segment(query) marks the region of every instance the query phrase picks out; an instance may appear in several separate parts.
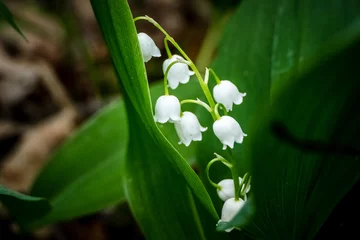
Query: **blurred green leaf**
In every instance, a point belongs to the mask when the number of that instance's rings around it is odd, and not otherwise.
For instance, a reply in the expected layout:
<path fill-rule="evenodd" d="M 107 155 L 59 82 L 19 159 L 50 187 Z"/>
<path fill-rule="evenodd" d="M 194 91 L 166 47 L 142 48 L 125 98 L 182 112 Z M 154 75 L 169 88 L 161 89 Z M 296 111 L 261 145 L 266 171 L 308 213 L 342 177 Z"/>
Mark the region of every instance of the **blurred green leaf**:
<path fill-rule="evenodd" d="M 199 178 L 183 158 L 168 141 L 159 130 L 153 119 L 152 104 L 150 100 L 148 86 L 141 54 L 132 17 L 126 1 L 109 0 L 105 1 L 92 0 L 93 8 L 106 42 L 110 50 L 111 56 L 119 78 L 119 82 L 124 95 L 128 116 L 130 136 L 130 141 L 126 161 L 126 195 L 135 216 L 138 220 L 147 238 L 152 239 L 161 239 L 171 236 L 176 239 L 183 239 L 186 235 L 204 239 L 197 213 L 186 186 L 190 188 L 192 193 L 201 202 L 214 218 L 218 218 L 209 196 Z M 174 224 L 174 216 L 182 220 Z"/>
<path fill-rule="evenodd" d="M 300 78 L 284 82 L 274 97 L 273 105 L 264 120 L 254 123 L 252 134 L 254 136 L 248 144 L 249 149 L 248 158 L 252 166 L 253 181 L 252 186 L 257 208 L 257 216 L 254 220 L 262 230 L 266 237 L 286 239 L 312 239 L 336 205 L 342 198 L 360 178 L 360 162 L 358 158 L 360 150 L 360 145 L 357 139 L 360 133 L 358 125 L 360 115 L 358 110 L 359 100 L 357 96 L 360 91 L 358 63 L 360 59 L 360 21 L 350 39 L 343 38 L 340 44 L 343 48 L 349 41 L 352 45 L 331 58 L 323 57 L 317 67 Z"/>
<path fill-rule="evenodd" d="M 335 36 L 352 24 L 359 16 L 360 1 L 292 1 L 280 0 L 268 2 L 270 1 L 243 1 L 234 16 L 229 19 L 228 25 L 225 29 L 223 38 L 219 45 L 218 54 L 212 66 L 221 79 L 229 79 L 237 85 L 240 91 L 248 93 L 243 103 L 235 108 L 230 114 L 238 120 L 244 131 L 248 136 L 243 143 L 251 140 L 253 134 L 249 134 L 251 123 L 259 120 L 259 112 L 263 111 L 271 101 L 273 83 L 281 82 L 292 76 L 299 75 L 304 72 L 304 64 L 316 55 L 319 49 L 331 38 Z M 203 140 L 198 146 L 197 160 L 201 167 L 200 176 L 205 176 L 203 170 L 208 162 L 213 156 L 214 151 L 221 153 L 221 147 L 218 140 L 211 132 L 204 132 Z M 240 167 L 239 171 L 242 174 L 249 170 L 251 163 L 244 159 L 247 149 L 245 145 L 236 145 L 233 151 Z M 230 177 L 230 171 L 221 165 L 211 168 L 211 176 L 215 182 Z M 223 202 L 218 199 L 215 189 L 207 183 L 206 185 L 217 209 L 221 209 Z M 212 120 L 206 114 L 201 117 L 206 126 L 212 126 Z M 214 81 L 210 79 L 210 90 L 214 85 Z"/>
<path fill-rule="evenodd" d="M 28 196 L 6 188 L 0 185 L 0 201 L 6 206 L 10 213 L 18 222 L 21 226 L 32 219 L 36 219 L 47 213 L 51 208 L 48 201 L 46 199 L 38 197 Z"/>
<path fill-rule="evenodd" d="M 49 163 L 41 173 L 34 184 L 31 193 L 33 195 L 41 196 L 49 199 L 53 207 L 50 213 L 35 223 L 30 223 L 34 226 L 37 226 L 54 222 L 66 220 L 100 210 L 109 205 L 117 203 L 125 199 L 121 181 L 124 158 L 128 139 L 128 132 L 123 101 L 116 101 L 108 106 L 91 119 L 80 129 L 64 144 L 56 152 Z"/>
<path fill-rule="evenodd" d="M 26 38 L 22 31 L 21 30 L 15 22 L 12 14 L 8 8 L 3 2 L 3 0 L 0 0 L 0 20 L 4 20 L 8 22 L 26 41 Z"/>
<path fill-rule="evenodd" d="M 117 203 L 125 199 L 121 181 L 123 165 L 122 164 L 125 157 L 126 150 L 128 143 L 128 128 L 124 103 L 121 99 L 110 104 L 94 116 L 83 126 L 64 144 L 58 149 L 49 161 L 49 164 L 44 168 L 34 184 L 32 190 L 32 194 L 42 196 L 48 198 L 53 206 L 52 211 L 41 219 L 37 221 L 36 226 L 69 219 L 98 211 L 109 205 Z M 178 138 L 172 125 L 161 125 L 161 130 L 171 141 L 180 150 L 184 153 L 189 162 L 194 162 L 194 157 L 195 145 L 189 148 L 177 144 Z M 198 89 L 192 82 L 185 87 L 177 91 L 177 95 L 186 98 Z M 163 90 L 163 83 L 152 85 L 151 92 L 153 97 L 160 96 Z M 101 192 L 101 194 L 96 194 L 89 198 L 93 192 Z"/>
<path fill-rule="evenodd" d="M 360 145 L 357 139 L 360 133 L 358 125 L 360 118 L 358 107 L 360 103 L 357 96 L 360 91 L 358 63 L 360 59 L 360 20 L 340 34 L 324 48 L 326 53 L 307 63 L 309 67 L 318 64 L 299 78 L 292 78 L 274 85 L 274 98 L 270 109 L 258 114 L 258 121 L 254 121 L 250 132 L 253 136 L 244 146 L 248 150 L 246 159 L 251 165 L 253 179 L 252 186 L 257 211 L 252 226 L 245 228 L 259 238 L 294 239 L 312 239 L 338 203 L 360 178 L 360 163 L 358 158 L 360 151 Z M 329 57 L 329 53 L 339 49 L 339 53 Z"/>

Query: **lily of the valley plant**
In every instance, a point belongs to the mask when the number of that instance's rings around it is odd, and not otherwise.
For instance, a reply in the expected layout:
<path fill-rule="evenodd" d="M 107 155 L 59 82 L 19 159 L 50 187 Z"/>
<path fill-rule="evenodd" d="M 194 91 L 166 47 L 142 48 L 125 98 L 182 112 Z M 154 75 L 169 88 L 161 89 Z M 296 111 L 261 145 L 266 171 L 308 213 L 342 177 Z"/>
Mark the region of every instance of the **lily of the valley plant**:
<path fill-rule="evenodd" d="M 239 177 L 236 166 L 236 162 L 233 158 L 232 150 L 235 143 L 241 144 L 247 135 L 242 130 L 239 123 L 232 117 L 228 115 L 228 111 L 232 111 L 233 104 L 238 105 L 242 103 L 246 93 L 241 93 L 238 89 L 235 84 L 228 80 L 220 80 L 214 70 L 206 67 L 204 79 L 193 62 L 170 35 L 154 20 L 147 16 L 134 18 L 134 21 L 141 20 L 149 21 L 165 35 L 164 39 L 165 47 L 168 58 L 163 62 L 164 84 L 164 95 L 158 98 L 155 105 L 155 113 L 154 120 L 162 124 L 169 122 L 174 124 L 178 136 L 180 140 L 178 144 L 190 145 L 192 141 L 202 141 L 202 132 L 206 131 L 207 127 L 202 126 L 197 117 L 194 113 L 187 111 L 182 111 L 182 104 L 189 103 L 197 104 L 205 108 L 211 115 L 214 121 L 212 130 L 223 146 L 223 150 L 227 150 L 232 159 L 226 159 L 215 152 L 216 157 L 209 162 L 206 169 L 207 176 L 210 182 L 216 189 L 219 196 L 224 201 L 220 222 L 229 222 L 245 204 L 250 187 L 251 178 L 246 173 L 243 178 Z M 198 99 L 185 99 L 180 101 L 177 97 L 169 94 L 169 88 L 173 90 L 180 86 L 180 84 L 187 84 L 193 75 L 195 75 L 206 98 L 207 102 L 202 101 Z M 160 57 L 161 54 L 159 49 L 151 38 L 145 33 L 138 33 L 138 39 L 144 62 L 148 62 L 153 57 Z M 233 179 L 224 179 L 217 184 L 210 180 L 209 172 L 210 166 L 216 162 L 221 162 L 231 170 Z M 211 73 L 216 81 L 216 85 L 211 92 L 208 86 L 209 76 Z M 178 51 L 181 55 L 172 54 L 168 46 L 169 41 Z M 224 115 L 220 115 L 219 108 L 224 112 Z M 225 230 L 228 232 L 234 229 L 232 228 Z"/>

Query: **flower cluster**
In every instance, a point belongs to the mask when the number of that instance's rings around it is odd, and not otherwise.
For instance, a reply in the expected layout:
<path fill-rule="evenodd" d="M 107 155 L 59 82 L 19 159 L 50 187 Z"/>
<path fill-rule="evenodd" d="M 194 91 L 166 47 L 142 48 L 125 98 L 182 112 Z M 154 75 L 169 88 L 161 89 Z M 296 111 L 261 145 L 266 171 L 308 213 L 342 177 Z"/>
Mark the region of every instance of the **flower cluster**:
<path fill-rule="evenodd" d="M 170 35 L 155 21 L 146 16 L 134 18 L 135 21 L 140 19 L 149 21 L 165 35 L 164 42 L 165 47 L 168 57 L 163 63 L 164 83 L 164 94 L 157 99 L 155 106 L 155 110 L 154 121 L 163 124 L 167 122 L 173 123 L 177 134 L 180 140 L 178 144 L 190 145 L 192 141 L 201 141 L 203 132 L 207 130 L 207 127 L 203 127 L 194 113 L 187 111 L 182 111 L 182 105 L 186 103 L 192 103 L 197 104 L 203 107 L 211 114 L 213 121 L 212 130 L 223 146 L 223 150 L 228 149 L 231 161 L 226 160 L 225 158 L 215 153 L 216 158 L 210 161 L 207 166 L 206 171 L 209 181 L 217 190 L 218 195 L 224 202 L 220 222 L 229 222 L 244 205 L 250 188 L 250 179 L 246 173 L 243 178 L 238 176 L 236 162 L 233 158 L 231 150 L 234 146 L 234 143 L 242 143 L 246 135 L 242 130 L 238 122 L 232 117 L 228 115 L 228 112 L 233 110 L 233 104 L 238 105 L 242 103 L 246 93 L 241 93 L 238 89 L 235 84 L 228 80 L 221 80 L 212 69 L 206 67 L 204 79 L 201 75 L 196 66 Z M 195 75 L 206 98 L 207 103 L 198 99 L 186 99 L 181 101 L 175 96 L 169 94 L 169 89 L 174 90 L 182 84 L 188 83 L 192 75 Z M 148 62 L 153 57 L 160 57 L 161 54 L 159 49 L 151 38 L 146 33 L 138 33 L 138 40 L 144 62 Z M 217 184 L 211 181 L 209 174 L 209 169 L 212 164 L 219 161 L 226 165 L 232 172 L 233 179 L 224 179 Z M 208 86 L 209 76 L 211 72 L 217 83 L 211 92 Z M 169 41 L 182 55 L 172 54 L 168 46 Z M 228 232 L 234 229 L 232 228 L 225 230 Z M 219 115 L 219 109 L 224 113 Z"/>
<path fill-rule="evenodd" d="M 233 118 L 226 115 L 220 116 L 217 109 L 220 105 L 226 113 L 232 110 L 234 104 L 238 105 L 242 103 L 245 93 L 241 93 L 233 83 L 227 80 L 219 80 L 215 73 L 211 70 L 217 80 L 217 85 L 214 87 L 212 97 L 210 100 L 210 106 L 199 100 L 185 100 L 180 102 L 177 97 L 168 93 L 168 88 L 175 89 L 181 84 L 185 84 L 189 82 L 191 76 L 195 74 L 189 67 L 196 68 L 191 60 L 187 60 L 183 57 L 176 54 L 172 55 L 167 48 L 169 57 L 163 63 L 164 80 L 166 85 L 165 94 L 157 99 L 155 106 L 155 114 L 154 119 L 156 122 L 163 123 L 169 122 L 174 123 L 176 131 L 180 140 L 179 144 L 183 144 L 188 147 L 192 141 L 202 141 L 202 132 L 207 131 L 206 127 L 201 126 L 196 115 L 190 112 L 181 112 L 181 105 L 184 103 L 195 103 L 203 106 L 212 114 L 214 119 L 213 128 L 214 133 L 223 145 L 224 150 L 228 147 L 233 148 L 235 142 L 241 144 L 246 135 L 242 130 L 238 122 Z M 144 62 L 148 61 L 153 57 L 157 57 L 161 56 L 159 49 L 151 38 L 146 33 L 139 33 L 138 38 Z M 203 81 L 204 91 L 209 91 L 207 85 L 208 78 L 204 80 L 200 79 L 198 81 Z M 215 105 L 214 100 L 219 104 Z"/>

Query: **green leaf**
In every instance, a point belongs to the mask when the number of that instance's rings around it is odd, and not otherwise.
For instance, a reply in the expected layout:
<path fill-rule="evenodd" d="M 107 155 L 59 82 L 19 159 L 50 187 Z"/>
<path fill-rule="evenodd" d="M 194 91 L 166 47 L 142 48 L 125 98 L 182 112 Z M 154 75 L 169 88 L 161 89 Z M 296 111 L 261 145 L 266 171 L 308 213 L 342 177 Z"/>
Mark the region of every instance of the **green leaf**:
<path fill-rule="evenodd" d="M 243 103 L 235 108 L 230 114 L 237 119 L 246 134 L 250 124 L 255 119 L 258 112 L 262 110 L 263 106 L 270 103 L 272 83 L 288 79 L 291 74 L 301 74 L 303 70 L 303 65 L 310 58 L 316 55 L 318 50 L 331 38 L 352 24 L 359 16 L 360 2 L 351 0 L 313 1 L 278 0 L 274 1 L 261 0 L 257 1 L 245 0 L 240 5 L 236 13 L 228 20 L 228 25 L 225 29 L 223 38 L 219 46 L 218 54 L 213 64 L 213 68 L 221 79 L 229 79 L 237 85 L 240 91 L 247 93 Z M 243 156 L 242 147 L 237 144 L 233 152 L 238 156 L 240 163 Z M 208 141 L 216 143 L 213 134 L 207 134 L 211 135 L 203 139 L 214 138 Z M 212 157 L 212 152 L 208 152 L 208 157 Z M 208 142 L 202 142 L 206 146 Z M 214 81 L 209 82 L 214 85 Z"/>
<path fill-rule="evenodd" d="M 225 29 L 223 38 L 219 46 L 217 57 L 212 67 L 217 73 L 221 79 L 229 79 L 237 85 L 240 91 L 248 93 L 241 106 L 236 106 L 230 114 L 237 119 L 244 131 L 248 136 L 244 141 L 244 145 L 236 145 L 233 151 L 240 167 L 239 171 L 242 175 L 251 168 L 252 163 L 246 159 L 244 155 L 248 150 L 246 145 L 253 137 L 250 131 L 251 125 L 254 121 L 259 121 L 259 112 L 263 111 L 271 101 L 273 83 L 285 81 L 291 76 L 299 75 L 304 72 L 306 63 L 317 54 L 320 48 L 331 38 L 337 35 L 355 21 L 359 16 L 359 1 L 290 1 L 284 0 L 270 1 L 243 1 L 232 18 L 228 20 L 228 25 Z M 204 176 L 203 170 L 215 151 L 221 154 L 221 150 L 218 139 L 210 132 L 204 132 L 203 140 L 199 145 L 197 158 L 202 170 L 200 174 Z M 211 170 L 211 177 L 215 182 L 231 176 L 229 170 L 222 166 L 214 166 Z M 218 198 L 215 190 L 212 186 L 207 185 L 216 207 L 220 209 L 223 203 Z M 212 120 L 206 116 L 207 125 L 211 125 Z M 210 80 L 210 85 L 215 83 Z"/>
<path fill-rule="evenodd" d="M 122 175 L 121 171 L 126 149 L 128 138 L 127 124 L 125 114 L 124 103 L 121 101 L 116 101 L 105 108 L 78 130 L 54 155 L 48 164 L 38 177 L 32 189 L 31 194 L 48 198 L 53 207 L 50 213 L 35 223 L 30 223 L 33 227 L 54 222 L 66 220 L 100 210 L 109 205 L 117 203 L 125 199 L 121 181 Z"/>
<path fill-rule="evenodd" d="M 6 206 L 10 213 L 18 222 L 22 227 L 24 223 L 29 221 L 29 220 L 38 218 L 45 214 L 49 211 L 51 207 L 46 199 L 38 197 L 28 196 L 6 188 L 0 185 L 0 201 Z"/>
<path fill-rule="evenodd" d="M 0 20 L 4 20 L 8 22 L 25 40 L 27 40 L 25 36 L 21 30 L 15 22 L 12 14 L 8 8 L 3 2 L 3 0 L 0 0 Z"/>
<path fill-rule="evenodd" d="M 53 207 L 51 212 L 32 225 L 37 226 L 54 222 L 62 221 L 98 211 L 109 205 L 125 200 L 121 179 L 123 166 L 122 165 L 128 143 L 128 128 L 125 109 L 123 100 L 120 99 L 110 104 L 94 116 L 83 126 L 64 144 L 56 151 L 33 185 L 32 194 L 42 196 L 48 198 L 51 202 Z M 189 148 L 176 144 L 178 140 L 173 126 L 169 124 L 161 126 L 162 131 L 186 157 L 190 162 L 194 162 L 194 157 L 195 145 Z M 189 83 L 186 87 L 176 91 L 177 96 L 187 98 L 194 94 L 194 90 L 197 90 L 196 85 Z M 163 83 L 152 85 L 151 91 L 153 97 L 159 96 L 163 90 Z M 91 194 L 94 192 L 101 192 L 101 194 Z"/>
<path fill-rule="evenodd" d="M 358 159 L 360 151 L 360 145 L 357 139 L 360 133 L 358 126 L 360 115 L 357 109 L 359 104 L 358 93 L 360 89 L 358 78 L 360 72 L 357 64 L 360 59 L 360 20 L 340 34 L 332 41 L 324 47 L 326 54 L 321 55 L 314 60 L 308 62 L 308 66 L 316 66 L 298 78 L 292 78 L 274 85 L 274 99 L 270 109 L 257 116 L 262 120 L 254 122 L 250 132 L 253 137 L 243 146 L 248 149 L 246 160 L 251 164 L 253 177 L 252 186 L 256 208 L 256 215 L 253 221 L 259 229 L 251 228 L 246 228 L 259 238 L 294 239 L 312 239 L 338 203 L 360 178 L 360 163 Z M 334 50 L 339 52 L 329 56 Z"/>
<path fill-rule="evenodd" d="M 130 136 L 129 149 L 126 162 L 125 177 L 126 195 L 132 210 L 143 231 L 148 239 L 206 239 L 199 221 L 195 205 L 191 193 L 187 187 L 185 180 L 180 173 L 175 172 L 169 161 L 166 161 L 166 156 L 163 151 L 155 150 L 159 147 L 152 141 L 147 141 L 146 145 L 142 142 L 151 138 L 142 124 L 139 116 L 129 108 L 128 112 L 129 118 L 133 124 L 130 125 Z"/>
<path fill-rule="evenodd" d="M 204 238 L 202 231 L 197 219 L 197 213 L 188 194 L 187 185 L 191 190 L 192 194 L 201 202 L 214 218 L 218 217 L 209 196 L 199 178 L 183 158 L 168 141 L 160 131 L 154 121 L 148 86 L 141 54 L 132 17 L 126 1 L 109 0 L 105 1 L 92 0 L 93 8 L 106 42 L 110 50 L 111 56 L 118 75 L 126 104 L 130 134 L 130 141 L 126 161 L 126 192 L 131 208 L 139 222 L 148 239 L 161 239 L 168 235 L 180 240 L 184 236 L 189 235 L 198 238 Z M 174 215 L 183 220 L 174 224 Z"/>

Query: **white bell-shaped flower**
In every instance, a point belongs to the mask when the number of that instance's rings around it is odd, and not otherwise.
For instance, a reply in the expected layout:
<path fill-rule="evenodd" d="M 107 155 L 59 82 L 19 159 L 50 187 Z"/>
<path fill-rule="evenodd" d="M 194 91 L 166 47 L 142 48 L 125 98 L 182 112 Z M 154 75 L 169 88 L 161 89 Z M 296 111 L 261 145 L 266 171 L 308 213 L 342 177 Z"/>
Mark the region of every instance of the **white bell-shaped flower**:
<path fill-rule="evenodd" d="M 243 141 L 244 136 L 248 136 L 242 130 L 238 122 L 233 118 L 229 116 L 222 116 L 222 117 L 214 122 L 213 126 L 213 130 L 218 139 L 220 140 L 223 145 L 223 149 L 224 151 L 228 145 L 231 148 L 235 147 L 234 146 L 234 142 L 241 144 Z"/>
<path fill-rule="evenodd" d="M 234 187 L 234 183 L 233 179 L 223 179 L 217 184 L 222 188 L 218 189 L 217 190 L 218 196 L 219 196 L 221 200 L 225 201 L 230 198 L 233 198 L 235 195 Z"/>
<path fill-rule="evenodd" d="M 168 84 L 171 89 L 176 89 L 180 83 L 184 84 L 188 82 L 190 78 L 190 76 L 194 75 L 194 72 L 189 70 L 189 66 L 185 63 L 182 63 L 178 62 L 171 66 L 167 74 Z M 163 73 L 165 74 L 167 69 L 170 65 L 172 63 L 175 61 L 185 61 L 181 56 L 177 55 L 173 55 L 170 59 L 165 60 L 163 64 Z"/>
<path fill-rule="evenodd" d="M 243 101 L 243 97 L 246 96 L 246 93 L 241 93 L 233 83 L 227 80 L 221 80 L 220 83 L 215 86 L 213 90 L 213 94 L 215 101 L 224 105 L 227 111 L 231 111 L 232 109 L 233 103 L 237 105 L 241 104 Z"/>
<path fill-rule="evenodd" d="M 185 146 L 189 146 L 192 140 L 193 141 L 201 141 L 202 139 L 202 132 L 206 131 L 207 129 L 206 127 L 202 127 L 200 124 L 198 119 L 195 114 L 185 111 L 182 115 L 179 121 L 175 122 L 175 127 L 178 137 L 179 135 L 180 140 L 179 144 L 183 143 Z"/>
<path fill-rule="evenodd" d="M 230 198 L 234 198 L 235 196 L 235 190 L 234 183 L 233 179 L 223 179 L 217 184 L 222 188 L 218 189 L 217 188 L 218 197 L 224 201 L 225 201 Z M 247 194 L 250 190 L 250 184 L 247 188 L 246 192 Z M 242 181 L 242 179 L 240 176 L 239 179 L 239 185 Z M 243 190 L 244 186 L 243 186 L 241 190 Z"/>
<path fill-rule="evenodd" d="M 164 123 L 170 120 L 171 121 L 175 122 L 180 120 L 180 115 L 181 109 L 179 100 L 174 96 L 172 95 L 163 95 L 158 98 L 155 105 L 155 114 L 154 119 L 155 121 L 160 123 Z"/>
<path fill-rule="evenodd" d="M 240 198 L 238 199 L 240 200 L 235 200 L 235 198 L 228 198 L 230 199 L 226 200 L 224 204 L 222 209 L 221 218 L 218 222 L 218 223 L 223 222 L 227 222 L 231 221 L 244 205 L 245 203 L 245 201 Z M 234 227 L 224 230 L 227 232 L 233 231 Z"/>
<path fill-rule="evenodd" d="M 148 62 L 152 57 L 160 57 L 161 55 L 159 48 L 156 45 L 152 38 L 145 33 L 141 33 L 143 32 L 137 34 L 142 55 L 143 59 L 144 62 Z"/>

